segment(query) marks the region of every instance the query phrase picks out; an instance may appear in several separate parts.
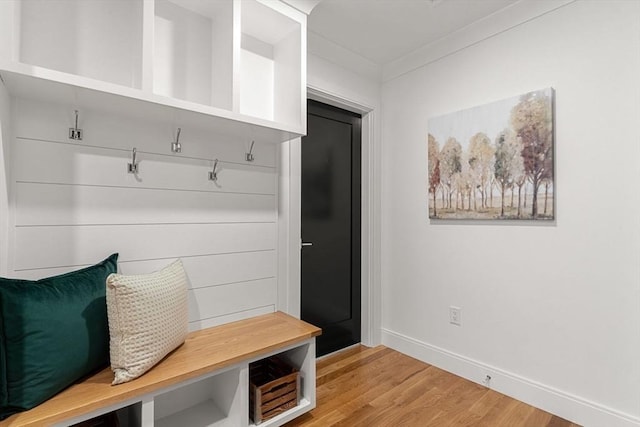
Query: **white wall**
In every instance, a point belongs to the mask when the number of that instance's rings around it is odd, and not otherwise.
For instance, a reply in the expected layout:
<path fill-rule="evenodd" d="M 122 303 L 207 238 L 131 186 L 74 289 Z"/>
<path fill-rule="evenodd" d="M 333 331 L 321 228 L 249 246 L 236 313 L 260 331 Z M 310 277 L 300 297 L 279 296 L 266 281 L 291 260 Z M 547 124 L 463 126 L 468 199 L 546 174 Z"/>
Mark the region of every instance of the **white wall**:
<path fill-rule="evenodd" d="M 309 52 L 307 59 L 307 66 L 308 70 L 307 79 L 307 86 L 342 99 L 369 109 L 374 109 L 380 105 L 380 82 L 373 77 L 361 74 L 358 70 L 354 70 L 346 68 L 321 56 Z M 308 50 L 312 50 L 311 45 Z"/>
<path fill-rule="evenodd" d="M 172 154 L 170 150 L 179 123 L 142 121 L 89 109 L 80 109 L 80 126 L 84 132 L 84 141 L 76 143 L 67 139 L 68 129 L 73 123 L 73 107 L 12 98 L 11 145 L 10 205 L 8 276 L 22 278 L 39 278 L 72 270 L 98 262 L 114 252 L 119 252 L 119 270 L 126 274 L 148 273 L 164 267 L 178 257 L 182 258 L 189 279 L 190 329 L 196 329 L 274 311 L 277 303 L 277 185 L 276 146 L 259 144 L 254 147 L 255 163 L 244 163 L 245 144 L 191 128 L 183 128 L 181 133 L 182 155 Z M 133 146 L 138 149 L 139 175 L 126 173 Z M 207 180 L 214 158 L 220 159 L 217 183 Z"/>
<path fill-rule="evenodd" d="M 636 189 L 640 175 L 640 1 L 576 1 L 449 54 L 386 82 L 382 88 L 383 124 L 383 243 L 383 343 L 479 382 L 490 372 L 491 387 L 587 426 L 640 426 L 640 192 Z M 429 221 L 427 207 L 427 122 L 428 118 L 550 86 L 556 89 L 556 154 L 557 216 L 554 224 Z M 462 327 L 448 324 L 448 310 L 451 305 L 462 307 Z"/>

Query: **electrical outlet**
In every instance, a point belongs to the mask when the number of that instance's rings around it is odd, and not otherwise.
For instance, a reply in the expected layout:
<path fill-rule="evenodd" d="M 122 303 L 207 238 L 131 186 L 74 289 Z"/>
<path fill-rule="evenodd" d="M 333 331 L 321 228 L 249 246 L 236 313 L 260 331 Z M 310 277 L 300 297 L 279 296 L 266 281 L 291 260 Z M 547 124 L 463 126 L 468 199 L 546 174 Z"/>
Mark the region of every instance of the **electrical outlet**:
<path fill-rule="evenodd" d="M 454 325 L 461 326 L 461 309 L 460 307 L 450 306 L 449 311 L 450 323 Z"/>
<path fill-rule="evenodd" d="M 492 378 L 491 373 L 486 373 L 484 378 L 483 378 L 482 382 L 485 387 L 490 388 L 491 386 L 491 380 Z"/>

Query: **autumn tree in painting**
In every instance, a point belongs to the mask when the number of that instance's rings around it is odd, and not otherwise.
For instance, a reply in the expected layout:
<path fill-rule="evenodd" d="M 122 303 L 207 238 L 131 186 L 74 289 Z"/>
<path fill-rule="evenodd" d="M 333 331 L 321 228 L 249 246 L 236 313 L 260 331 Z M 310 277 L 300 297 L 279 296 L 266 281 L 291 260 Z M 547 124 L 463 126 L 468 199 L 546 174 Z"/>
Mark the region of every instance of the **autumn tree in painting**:
<path fill-rule="evenodd" d="M 523 192 L 523 188 L 525 188 L 524 193 L 525 193 L 524 202 L 526 208 L 526 190 L 525 185 L 527 181 L 527 177 L 524 171 L 524 165 L 523 168 L 523 172 L 516 177 L 515 184 L 518 188 L 518 197 L 517 214 L 517 218 L 522 218 L 522 212 L 523 198 L 522 194 Z"/>
<path fill-rule="evenodd" d="M 462 171 L 458 175 L 456 180 L 456 184 L 460 200 L 460 205 L 461 209 L 465 210 L 465 196 L 467 199 L 467 211 L 472 209 L 471 203 L 475 201 L 475 187 L 476 189 L 475 178 L 473 174 L 472 174 L 468 163 L 462 162 Z M 477 209 L 477 206 L 474 206 L 473 209 Z"/>
<path fill-rule="evenodd" d="M 543 182 L 545 187 L 545 191 L 544 196 L 545 196 L 544 203 L 544 209 L 543 214 L 546 215 L 548 214 L 548 204 L 549 192 L 549 188 L 552 184 L 553 180 L 553 165 L 551 165 L 547 170 L 542 178 L 542 182 Z"/>
<path fill-rule="evenodd" d="M 437 217 L 436 202 L 436 195 L 437 189 L 440 185 L 440 174 L 439 145 L 435 138 L 431 135 L 428 135 L 428 164 L 429 186 L 429 193 L 431 193 L 433 197 L 433 217 Z"/>
<path fill-rule="evenodd" d="M 470 171 L 473 176 L 481 195 L 481 208 L 487 208 L 487 192 L 491 184 L 491 180 L 493 168 L 495 150 L 491 143 L 490 139 L 483 133 L 477 133 L 470 139 L 469 150 L 469 158 L 468 162 L 470 167 Z"/>
<path fill-rule="evenodd" d="M 452 197 L 456 189 L 456 182 L 462 170 L 462 145 L 454 138 L 449 138 L 443 147 L 440 153 L 440 180 L 446 189 L 447 193 L 447 208 L 452 208 Z"/>
<path fill-rule="evenodd" d="M 538 213 L 537 195 L 542 181 L 553 179 L 553 136 L 551 101 L 542 91 L 528 93 L 522 96 L 519 103 L 511 111 L 511 126 L 521 140 L 523 145 L 522 154 L 524 169 L 528 179 L 531 183 L 533 191 L 532 210 L 531 217 L 536 220 Z"/>
<path fill-rule="evenodd" d="M 524 172 L 524 168 L 521 155 L 522 149 L 522 145 L 520 140 L 511 129 L 505 129 L 496 140 L 494 171 L 495 178 L 499 189 L 501 193 L 501 211 L 500 216 L 504 218 L 505 196 L 507 189 L 512 188 L 512 200 L 513 198 L 513 189 L 517 184 L 518 178 L 523 177 Z M 520 188 L 524 183 L 523 181 Z"/>

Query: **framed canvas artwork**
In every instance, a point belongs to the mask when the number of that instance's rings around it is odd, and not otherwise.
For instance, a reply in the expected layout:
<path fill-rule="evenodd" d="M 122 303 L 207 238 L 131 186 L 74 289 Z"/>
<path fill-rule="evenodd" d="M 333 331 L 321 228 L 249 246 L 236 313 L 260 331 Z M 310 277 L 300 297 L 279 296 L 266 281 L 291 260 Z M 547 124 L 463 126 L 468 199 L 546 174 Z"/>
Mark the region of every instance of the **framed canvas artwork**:
<path fill-rule="evenodd" d="M 434 219 L 554 220 L 554 92 L 551 87 L 484 105 L 433 118 L 428 121 L 428 196 L 429 218 Z"/>

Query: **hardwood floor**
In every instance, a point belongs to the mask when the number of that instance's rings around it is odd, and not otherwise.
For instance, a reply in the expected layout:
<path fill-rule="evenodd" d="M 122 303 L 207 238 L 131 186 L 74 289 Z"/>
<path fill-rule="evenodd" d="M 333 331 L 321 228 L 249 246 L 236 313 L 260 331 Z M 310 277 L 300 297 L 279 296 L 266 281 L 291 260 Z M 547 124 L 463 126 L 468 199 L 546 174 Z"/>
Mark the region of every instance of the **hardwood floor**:
<path fill-rule="evenodd" d="M 286 427 L 303 426 L 307 427 L 316 426 L 421 426 L 471 426 L 494 427 L 498 426 L 519 427 L 580 427 L 570 422 L 400 353 L 383 346 L 372 348 L 358 346 L 320 360 L 317 364 L 317 408 L 287 424 Z"/>

